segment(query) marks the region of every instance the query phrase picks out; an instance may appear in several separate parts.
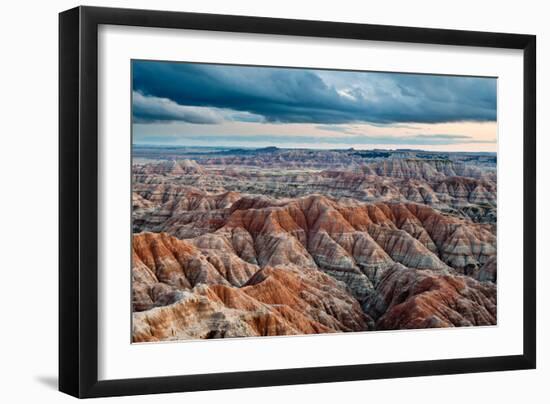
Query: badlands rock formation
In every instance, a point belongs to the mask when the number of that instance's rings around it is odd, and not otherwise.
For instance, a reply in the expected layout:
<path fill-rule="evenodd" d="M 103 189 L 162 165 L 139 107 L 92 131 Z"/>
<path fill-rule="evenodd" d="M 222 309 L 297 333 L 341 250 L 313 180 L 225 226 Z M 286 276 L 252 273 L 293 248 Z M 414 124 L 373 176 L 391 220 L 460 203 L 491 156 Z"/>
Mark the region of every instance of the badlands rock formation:
<path fill-rule="evenodd" d="M 334 198 L 350 198 L 366 202 L 414 202 L 428 205 L 442 211 L 471 219 L 479 223 L 496 223 L 496 174 L 493 167 L 480 166 L 447 159 L 419 159 L 415 158 L 374 160 L 353 162 L 344 167 L 336 152 L 321 156 L 321 162 L 314 160 L 315 166 L 308 168 L 307 152 L 293 152 L 290 156 L 277 154 L 273 155 L 265 151 L 255 155 L 210 158 L 202 157 L 210 165 L 207 169 L 189 159 L 139 165 L 134 166 L 134 191 L 148 199 L 149 192 L 168 197 L 164 188 L 176 185 L 192 186 L 200 190 L 218 194 L 229 191 L 282 198 L 294 198 L 317 193 Z M 304 164 L 305 168 L 298 168 L 298 164 Z"/>
<path fill-rule="evenodd" d="M 204 164 L 188 159 L 158 161 L 135 165 L 133 173 L 133 338 L 135 342 L 185 339 L 323 333 L 416 328 L 496 325 L 496 180 L 494 170 L 480 163 L 476 165 L 444 159 L 381 159 L 360 165 L 351 165 L 346 169 L 326 163 L 324 168 L 306 168 L 317 164 L 297 153 L 276 164 L 280 149 L 265 150 L 255 153 L 201 157 Z M 324 157 L 330 161 L 340 161 L 335 153 Z M 299 161 L 309 161 L 302 170 L 296 168 Z M 264 162 L 271 169 L 252 168 Z"/>
<path fill-rule="evenodd" d="M 285 335 L 368 330 L 373 321 L 362 310 L 360 305 L 349 293 L 345 284 L 322 272 L 309 267 L 300 267 L 291 264 L 259 267 L 242 260 L 230 247 L 220 250 L 204 247 L 199 249 L 192 243 L 180 240 L 165 234 L 142 233 L 133 237 L 133 271 L 134 341 L 146 341 L 187 338 L 203 338 L 245 336 Z"/>

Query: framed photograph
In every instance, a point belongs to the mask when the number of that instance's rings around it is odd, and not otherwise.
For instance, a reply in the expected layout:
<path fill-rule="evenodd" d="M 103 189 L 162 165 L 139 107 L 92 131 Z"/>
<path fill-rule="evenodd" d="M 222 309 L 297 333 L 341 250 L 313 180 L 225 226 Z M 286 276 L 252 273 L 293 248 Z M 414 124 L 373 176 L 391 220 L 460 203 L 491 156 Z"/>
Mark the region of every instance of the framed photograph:
<path fill-rule="evenodd" d="M 59 14 L 60 256 L 59 389 L 78 398 L 418 376 L 536 368 L 535 291 L 535 81 L 536 39 L 528 35 L 173 12 L 80 7 Z"/>

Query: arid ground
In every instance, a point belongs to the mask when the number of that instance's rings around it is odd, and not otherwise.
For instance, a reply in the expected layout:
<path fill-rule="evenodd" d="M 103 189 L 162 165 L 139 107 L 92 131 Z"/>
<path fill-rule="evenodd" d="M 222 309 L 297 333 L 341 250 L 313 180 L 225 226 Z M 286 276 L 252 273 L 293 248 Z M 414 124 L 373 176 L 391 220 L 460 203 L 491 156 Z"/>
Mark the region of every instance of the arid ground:
<path fill-rule="evenodd" d="M 493 325 L 497 318 L 496 283 L 496 155 L 492 153 L 431 152 L 407 150 L 327 150 L 274 148 L 134 147 L 133 172 L 133 342 L 170 340 L 262 336 Z"/>

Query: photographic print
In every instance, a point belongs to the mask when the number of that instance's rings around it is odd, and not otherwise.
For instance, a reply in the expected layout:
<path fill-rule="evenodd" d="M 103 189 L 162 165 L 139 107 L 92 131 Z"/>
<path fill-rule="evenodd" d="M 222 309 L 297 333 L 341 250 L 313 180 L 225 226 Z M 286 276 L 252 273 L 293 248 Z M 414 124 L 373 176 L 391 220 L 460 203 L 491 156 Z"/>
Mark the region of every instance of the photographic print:
<path fill-rule="evenodd" d="M 276 336 L 436 328 L 490 326 L 497 325 L 497 78 L 484 77 L 193 63 L 174 61 L 132 60 L 132 342 L 147 342 L 220 338 Z"/>

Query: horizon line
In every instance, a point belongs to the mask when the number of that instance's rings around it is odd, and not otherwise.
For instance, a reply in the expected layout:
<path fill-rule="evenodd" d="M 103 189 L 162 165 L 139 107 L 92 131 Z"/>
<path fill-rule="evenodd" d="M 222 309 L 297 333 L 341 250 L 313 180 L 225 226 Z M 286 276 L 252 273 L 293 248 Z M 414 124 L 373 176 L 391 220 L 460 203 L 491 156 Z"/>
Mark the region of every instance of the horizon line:
<path fill-rule="evenodd" d="M 497 155 L 498 151 L 481 151 L 451 150 L 432 150 L 424 148 L 367 148 L 345 147 L 340 148 L 336 147 L 332 148 L 296 147 L 282 147 L 273 145 L 269 146 L 263 146 L 259 147 L 255 146 L 237 146 L 221 145 L 217 146 L 195 145 L 167 144 L 132 143 L 132 147 L 178 148 L 198 148 L 213 149 L 220 148 L 232 150 L 246 149 L 249 150 L 263 150 L 267 149 L 290 150 L 306 150 L 329 151 L 383 151 L 404 152 L 408 151 L 415 152 L 421 151 L 435 153 L 469 153 L 492 154 Z"/>

